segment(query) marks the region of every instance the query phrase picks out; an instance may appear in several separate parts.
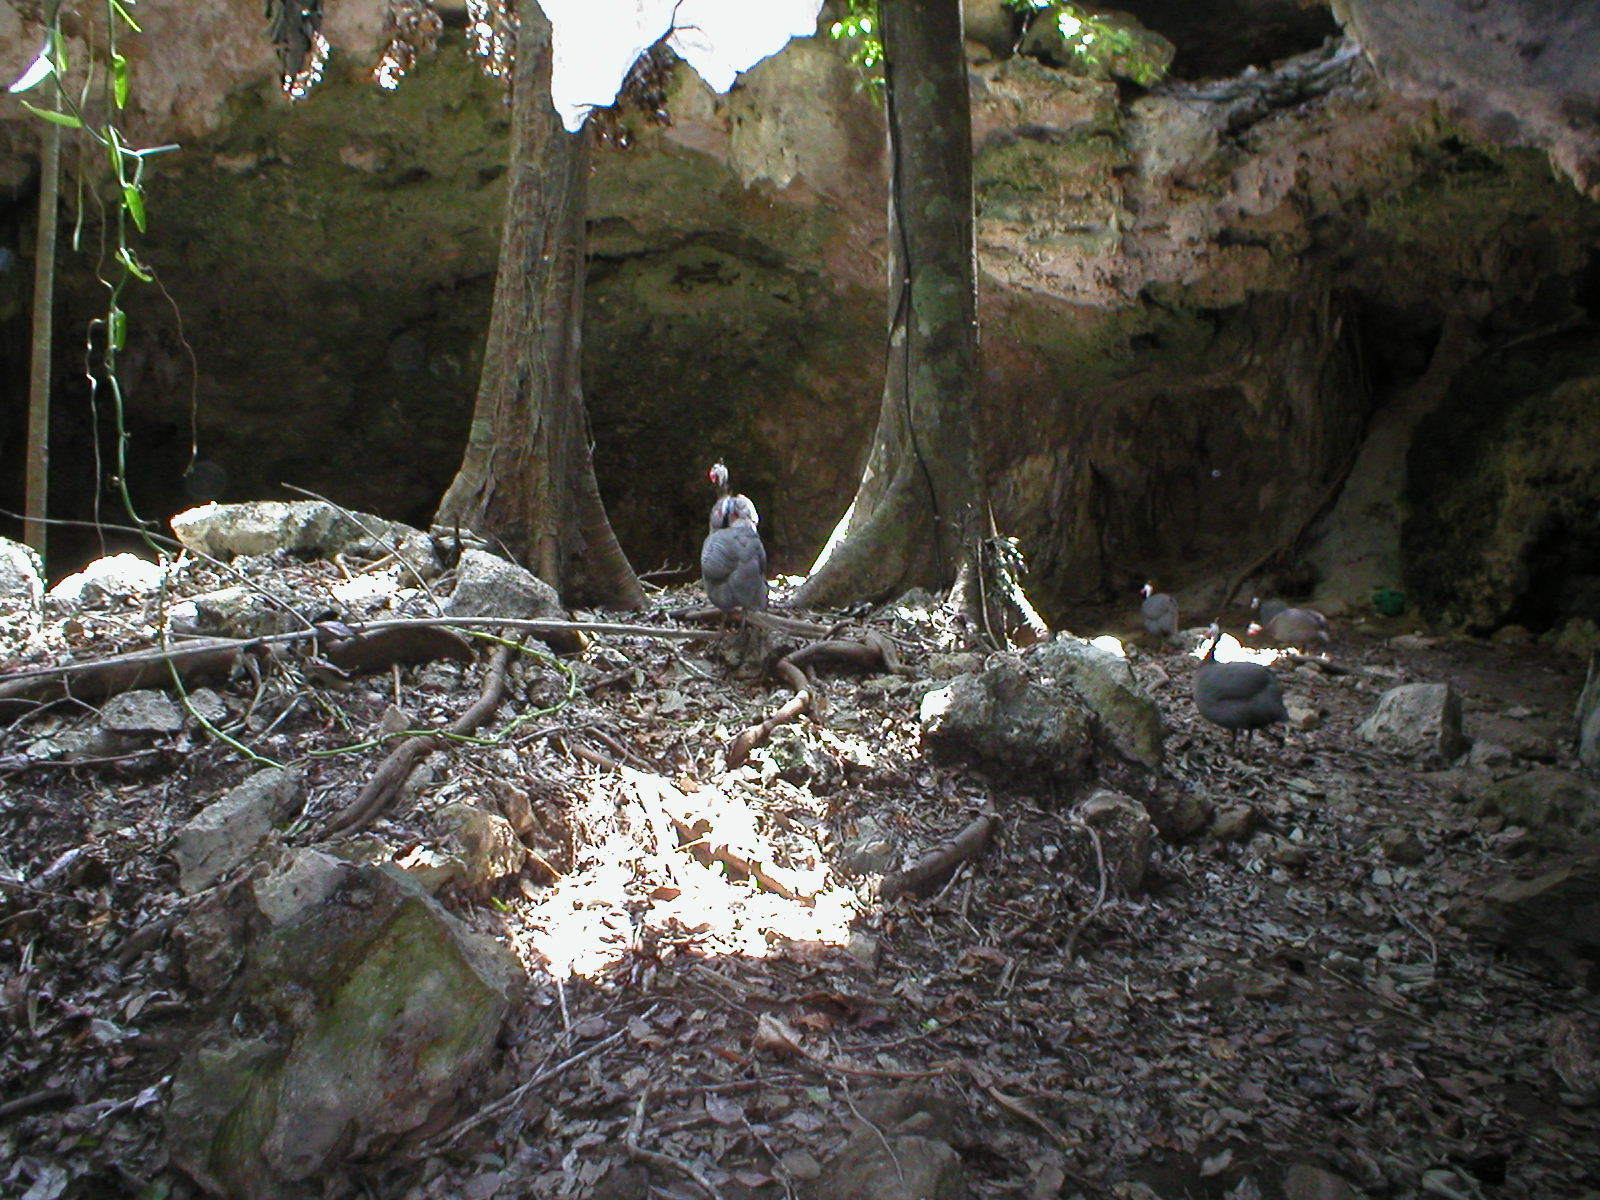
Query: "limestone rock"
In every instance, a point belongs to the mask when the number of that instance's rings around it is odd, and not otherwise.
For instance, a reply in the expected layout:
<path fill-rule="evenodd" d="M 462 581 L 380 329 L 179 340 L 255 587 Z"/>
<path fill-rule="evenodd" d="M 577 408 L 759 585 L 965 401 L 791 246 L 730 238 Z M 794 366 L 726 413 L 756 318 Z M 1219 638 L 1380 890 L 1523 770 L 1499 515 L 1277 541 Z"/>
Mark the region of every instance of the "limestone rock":
<path fill-rule="evenodd" d="M 300 851 L 240 895 L 254 892 L 255 925 L 266 930 L 250 949 L 240 988 L 270 1028 L 241 1041 L 222 1026 L 188 1053 L 175 1074 L 167 1120 L 169 1148 L 175 1162 L 211 1192 L 252 1200 L 280 1200 L 312 1194 L 332 1164 L 383 1149 L 445 1112 L 491 1052 L 521 972 L 507 950 L 467 929 L 396 869 L 342 862 L 315 850 Z"/>
<path fill-rule="evenodd" d="M 268 767 L 253 774 L 221 798 L 205 808 L 178 831 L 174 852 L 183 891 L 192 893 L 210 885 L 228 871 L 246 861 L 273 828 L 298 810 L 303 800 L 303 778 L 299 770 Z"/>
<path fill-rule="evenodd" d="M 1583 765 L 1591 769 L 1600 769 L 1600 656 L 1591 657 L 1588 677 L 1576 707 L 1577 737 L 1577 746 L 1579 758 Z"/>
<path fill-rule="evenodd" d="M 122 553 L 96 560 L 80 571 L 62 579 L 47 592 L 52 600 L 70 606 L 93 606 L 142 596 L 160 588 L 164 573 L 160 566 L 130 553 Z"/>
<path fill-rule="evenodd" d="M 393 554 L 422 580 L 439 575 L 440 565 L 431 539 L 419 530 L 369 514 L 345 511 L 322 500 L 256 501 L 234 504 L 209 503 L 173 516 L 169 523 L 180 542 L 194 551 L 227 561 L 239 556 L 283 552 L 329 559 L 337 553 L 373 561 Z"/>
<path fill-rule="evenodd" d="M 17 652 L 42 628 L 44 585 L 43 566 L 38 554 L 27 545 L 0 537 L 0 655 Z"/>
<path fill-rule="evenodd" d="M 1284 1200 L 1360 1200 L 1360 1193 L 1344 1178 L 1316 1165 L 1300 1163 L 1289 1167 L 1284 1176 L 1283 1183 Z"/>
<path fill-rule="evenodd" d="M 1581 983 L 1592 988 L 1600 977 L 1600 876 L 1600 850 L 1592 849 L 1556 859 L 1535 876 L 1504 879 L 1482 887 L 1453 906 L 1449 915 L 1458 925 L 1507 947 L 1544 953 L 1567 969 Z"/>
<path fill-rule="evenodd" d="M 1089 843 L 1074 846 L 1073 863 L 1076 873 L 1091 885 L 1097 885 L 1102 861 L 1109 893 L 1129 896 L 1141 888 L 1149 863 L 1150 843 L 1155 830 L 1149 813 L 1137 800 L 1107 789 L 1100 789 L 1076 807 L 1076 816 L 1099 837 L 1099 855 Z"/>
<path fill-rule="evenodd" d="M 1406 757 L 1452 761 L 1466 751 L 1467 743 L 1462 731 L 1460 697 L 1449 683 L 1416 683 L 1392 688 L 1382 695 L 1375 710 L 1357 729 L 1357 735 L 1378 747 Z"/>
<path fill-rule="evenodd" d="M 863 1097 L 857 1106 L 868 1125 L 856 1131 L 836 1160 L 830 1163 L 816 1192 L 836 1200 L 963 1200 L 968 1191 L 962 1162 L 948 1140 L 953 1136 L 952 1123 L 941 1102 L 932 1095 L 910 1088 Z"/>
<path fill-rule="evenodd" d="M 1091 642 L 1070 636 L 1061 636 L 1030 648 L 1024 660 L 1044 679 L 1074 694 L 1086 703 L 1095 716 L 1101 734 L 1121 756 L 1155 771 L 1159 769 L 1163 759 L 1165 730 L 1159 708 L 1137 682 L 1126 659 Z"/>
<path fill-rule="evenodd" d="M 99 719 L 102 727 L 113 734 L 137 737 L 166 735 L 180 732 L 184 725 L 184 715 L 178 704 L 164 692 L 143 689 L 122 693 L 109 699 L 100 710 Z"/>
<path fill-rule="evenodd" d="M 1577 774 L 1548 767 L 1537 767 L 1500 778 L 1470 777 L 1462 781 L 1462 791 L 1478 816 L 1498 816 L 1508 824 L 1517 825 L 1542 836 L 1541 841 L 1558 845 L 1569 839 L 1571 833 L 1600 834 L 1600 785 Z"/>
<path fill-rule="evenodd" d="M 555 589 L 522 566 L 483 550 L 469 549 L 463 551 L 456 571 L 457 585 L 443 608 L 445 615 L 561 620 L 566 617 Z M 583 640 L 574 634 L 554 634 L 542 639 L 560 652 L 573 652 L 582 647 Z"/>
<path fill-rule="evenodd" d="M 1044 772 L 1064 781 L 1082 779 L 1088 772 L 1093 754 L 1092 716 L 1086 704 L 1076 696 L 1032 682 L 1018 657 L 998 654 L 980 674 L 962 676 L 924 696 L 919 713 L 923 738 L 930 748 L 971 755 L 1011 772 Z"/>
<path fill-rule="evenodd" d="M 510 823 L 503 817 L 466 803 L 453 803 L 439 810 L 437 819 L 448 831 L 451 846 L 463 864 L 462 882 L 469 888 L 481 887 L 520 871 L 527 858 L 527 852 Z"/>

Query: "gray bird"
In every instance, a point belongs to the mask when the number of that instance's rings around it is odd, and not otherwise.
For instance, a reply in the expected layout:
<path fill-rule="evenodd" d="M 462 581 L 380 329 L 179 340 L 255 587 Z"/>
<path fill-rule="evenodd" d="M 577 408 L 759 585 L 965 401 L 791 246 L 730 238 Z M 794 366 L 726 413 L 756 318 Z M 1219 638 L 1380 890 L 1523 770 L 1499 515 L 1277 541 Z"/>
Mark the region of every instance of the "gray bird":
<path fill-rule="evenodd" d="M 1254 662 L 1216 662 L 1215 651 L 1221 636 L 1220 627 L 1214 623 L 1207 629 L 1211 643 L 1204 658 L 1193 672 L 1192 685 L 1196 708 L 1205 719 L 1230 731 L 1230 744 L 1236 743 L 1239 731 L 1245 731 L 1248 737 L 1254 731 L 1288 719 L 1278 679 L 1269 668 Z"/>
<path fill-rule="evenodd" d="M 764 611 L 767 607 L 766 553 L 757 529 L 759 517 L 753 503 L 743 496 L 729 493 L 726 465 L 717 462 L 707 475 L 721 492 L 711 511 L 709 533 L 702 545 L 701 563 L 704 586 L 713 604 L 724 612 Z"/>
<path fill-rule="evenodd" d="M 1266 640 L 1274 644 L 1306 649 L 1320 645 L 1326 647 L 1331 641 L 1329 624 L 1324 615 L 1314 610 L 1298 608 L 1285 608 L 1260 623 L 1252 622 L 1247 629 L 1247 635 Z"/>
<path fill-rule="evenodd" d="M 759 516 L 753 502 L 741 494 L 732 494 L 729 482 L 728 469 L 720 459 L 708 469 L 708 478 L 718 490 L 718 500 L 713 504 L 710 516 L 710 528 L 714 530 L 728 528 L 736 518 L 744 518 L 753 526 L 759 525 Z"/>
<path fill-rule="evenodd" d="M 1176 641 L 1178 627 L 1178 605 L 1170 594 L 1154 592 L 1153 585 L 1147 582 L 1141 590 L 1144 598 L 1140 607 L 1144 628 L 1153 635 Z"/>
<path fill-rule="evenodd" d="M 1258 597 L 1252 597 L 1250 608 L 1252 612 L 1256 614 L 1255 620 L 1265 623 L 1271 620 L 1280 613 L 1290 607 L 1287 602 L 1280 599 L 1271 599 L 1263 600 Z"/>

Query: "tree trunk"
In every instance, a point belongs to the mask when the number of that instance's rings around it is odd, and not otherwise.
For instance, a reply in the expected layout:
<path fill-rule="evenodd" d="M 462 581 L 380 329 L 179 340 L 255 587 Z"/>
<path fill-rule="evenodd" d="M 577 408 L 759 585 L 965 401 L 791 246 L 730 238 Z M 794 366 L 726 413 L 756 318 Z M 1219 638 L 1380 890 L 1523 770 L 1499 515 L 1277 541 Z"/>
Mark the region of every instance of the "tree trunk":
<path fill-rule="evenodd" d="M 857 494 L 795 599 L 801 605 L 829 605 L 862 598 L 881 599 L 913 586 L 949 587 L 975 575 L 979 545 L 987 526 L 977 395 L 976 287 L 970 110 L 960 0 L 881 0 L 881 26 L 886 52 L 887 103 L 891 164 L 888 267 L 890 310 L 886 375 L 879 422 Z"/>
<path fill-rule="evenodd" d="M 53 315 L 61 141 L 63 129 L 54 123 L 43 124 L 33 300 L 30 388 L 25 475 L 24 540 L 45 560 L 47 547 L 49 456 L 49 422 L 51 398 Z"/>
<path fill-rule="evenodd" d="M 510 162 L 506 210 L 484 362 L 467 448 L 457 474 L 441 502 L 436 520 L 440 525 L 459 525 L 497 539 L 509 553 L 558 590 L 565 602 L 642 608 L 645 596 L 612 531 L 597 490 L 581 388 L 580 359 L 584 275 L 586 264 L 584 135 L 564 132 L 550 101 L 551 27 L 536 4 L 523 5 L 513 80 Z"/>

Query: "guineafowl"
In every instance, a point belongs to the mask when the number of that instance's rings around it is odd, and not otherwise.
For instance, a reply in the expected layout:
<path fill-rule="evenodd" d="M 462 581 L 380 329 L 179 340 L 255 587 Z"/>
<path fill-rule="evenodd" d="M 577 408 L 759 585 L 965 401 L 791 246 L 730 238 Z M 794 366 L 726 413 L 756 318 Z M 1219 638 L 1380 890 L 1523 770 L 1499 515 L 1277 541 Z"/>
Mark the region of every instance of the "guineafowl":
<path fill-rule="evenodd" d="M 1251 732 L 1288 719 L 1278 679 L 1270 669 L 1260 664 L 1246 661 L 1218 662 L 1214 656 L 1221 637 L 1220 627 L 1214 623 L 1207 629 L 1211 642 L 1205 656 L 1193 672 L 1192 687 L 1196 707 L 1203 717 L 1230 732 L 1230 743 L 1236 743 L 1239 731 Z"/>
<path fill-rule="evenodd" d="M 1258 597 L 1252 597 L 1250 608 L 1255 615 L 1255 620 L 1265 624 L 1290 607 L 1287 602 L 1276 598 L 1263 600 Z"/>
<path fill-rule="evenodd" d="M 1285 608 L 1261 623 L 1252 623 L 1246 631 L 1249 636 L 1264 639 L 1274 644 L 1306 649 L 1319 645 L 1326 647 L 1331 640 L 1328 621 L 1319 611 L 1300 608 Z"/>
<path fill-rule="evenodd" d="M 765 577 L 766 551 L 757 529 L 759 518 L 754 505 L 747 497 L 730 493 L 726 466 L 719 461 L 710 468 L 707 476 L 718 487 L 719 496 L 710 513 L 710 531 L 702 546 L 701 563 L 703 580 L 709 599 L 723 612 L 765 611 L 768 601 L 768 585 Z"/>
<path fill-rule="evenodd" d="M 1176 641 L 1178 628 L 1178 605 L 1170 594 L 1154 592 L 1153 585 L 1147 582 L 1141 590 L 1144 598 L 1140 607 L 1144 628 L 1153 635 Z"/>

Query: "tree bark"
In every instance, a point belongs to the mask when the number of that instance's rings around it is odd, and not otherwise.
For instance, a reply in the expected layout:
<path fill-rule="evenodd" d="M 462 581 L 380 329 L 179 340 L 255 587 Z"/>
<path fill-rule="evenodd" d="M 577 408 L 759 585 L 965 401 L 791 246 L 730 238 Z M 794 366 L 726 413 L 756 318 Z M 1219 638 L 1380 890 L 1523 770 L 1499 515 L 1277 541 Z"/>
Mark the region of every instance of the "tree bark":
<path fill-rule="evenodd" d="M 43 124 L 33 300 L 29 410 L 25 474 L 24 541 L 44 559 L 47 551 L 50 405 L 51 399 L 53 315 L 60 163 L 61 127 L 53 123 Z"/>
<path fill-rule="evenodd" d="M 596 483 L 581 387 L 581 334 L 586 247 L 584 220 L 587 164 L 582 135 L 564 131 L 550 101 L 551 27 L 536 4 L 523 4 L 512 88 L 513 115 L 506 210 L 483 369 L 464 459 L 438 510 L 437 523 L 463 526 L 497 539 L 509 553 L 558 590 L 565 602 L 643 608 L 645 596 L 612 531 Z"/>
<path fill-rule="evenodd" d="M 892 167 L 889 212 L 889 303 L 887 369 L 878 426 L 855 498 L 795 598 L 800 605 L 828 605 L 864 598 L 881 599 L 913 586 L 949 587 L 975 575 L 979 545 L 987 526 L 977 393 L 976 269 L 973 218 L 971 126 L 960 0 L 881 0 L 880 19 L 886 54 L 887 109 Z"/>

